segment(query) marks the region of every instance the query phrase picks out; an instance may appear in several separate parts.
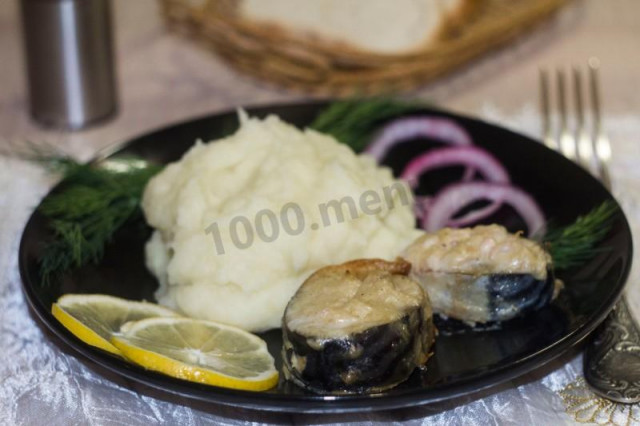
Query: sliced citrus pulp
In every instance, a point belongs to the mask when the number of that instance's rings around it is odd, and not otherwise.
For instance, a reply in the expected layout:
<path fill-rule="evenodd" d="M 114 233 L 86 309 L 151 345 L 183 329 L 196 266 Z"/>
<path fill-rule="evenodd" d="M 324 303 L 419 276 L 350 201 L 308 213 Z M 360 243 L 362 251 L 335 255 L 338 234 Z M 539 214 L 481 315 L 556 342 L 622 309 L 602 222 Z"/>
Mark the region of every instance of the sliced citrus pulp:
<path fill-rule="evenodd" d="M 85 343 L 119 355 L 119 350 L 110 343 L 111 335 L 119 331 L 122 325 L 128 322 L 153 317 L 163 317 L 178 316 L 178 314 L 168 309 L 152 303 L 127 300 L 107 295 L 91 294 L 68 294 L 61 297 L 52 305 L 52 314 L 68 330 Z"/>
<path fill-rule="evenodd" d="M 127 324 L 122 327 L 121 333 L 113 335 L 111 341 L 127 359 L 147 369 L 163 373 L 173 377 L 200 383 L 230 388 L 258 391 L 269 389 L 278 383 L 278 375 L 273 358 L 269 353 L 265 342 L 257 336 L 238 328 L 214 322 L 184 318 L 166 318 L 151 318 Z"/>

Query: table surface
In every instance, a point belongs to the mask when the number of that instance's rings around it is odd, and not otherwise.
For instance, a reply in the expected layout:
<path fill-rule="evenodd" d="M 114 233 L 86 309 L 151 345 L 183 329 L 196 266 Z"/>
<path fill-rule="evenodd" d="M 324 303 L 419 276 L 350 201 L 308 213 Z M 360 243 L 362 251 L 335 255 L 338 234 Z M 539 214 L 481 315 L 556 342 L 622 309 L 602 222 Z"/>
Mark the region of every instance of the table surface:
<path fill-rule="evenodd" d="M 182 424 L 237 423 L 244 420 L 281 423 L 400 422 L 415 424 L 445 421 L 450 424 L 522 424 L 567 424 L 599 408 L 580 410 L 564 404 L 561 390 L 580 377 L 581 354 L 569 354 L 548 366 L 515 381 L 453 401 L 432 406 L 378 413 L 337 416 L 316 416 L 262 413 L 196 403 L 147 389 L 111 375 L 84 360 L 79 360 L 32 320 L 22 296 L 17 268 L 17 249 L 21 231 L 31 211 L 54 182 L 34 165 L 0 156 L 0 346 L 8 353 L 0 369 L 0 416 L 11 424 L 37 424 L 46 418 L 52 424 L 127 424 L 178 423 Z M 119 114 L 109 122 L 83 131 L 70 132 L 42 129 L 32 122 L 28 113 L 17 0 L 1 0 L 0 5 L 0 150 L 7 151 L 32 140 L 53 144 L 83 160 L 90 158 L 100 149 L 168 123 L 237 107 L 309 99 L 303 94 L 286 91 L 241 75 L 202 47 L 166 31 L 155 0 L 113 1 L 119 88 Z M 486 119 L 534 136 L 541 134 L 537 100 L 538 69 L 583 67 L 590 56 L 600 58 L 606 131 L 610 134 L 613 149 L 612 174 L 615 185 L 614 191 L 628 214 L 635 239 L 640 233 L 640 210 L 637 192 L 640 182 L 640 168 L 634 166 L 640 155 L 640 96 L 637 88 L 640 83 L 640 4 L 637 0 L 586 0 L 573 3 L 550 21 L 519 40 L 409 95 L 433 101 L 446 109 Z M 626 292 L 634 311 L 640 314 L 640 285 L 636 266 Z M 640 417 L 639 407 L 616 407 L 616 421 L 631 416 L 630 424 Z"/>

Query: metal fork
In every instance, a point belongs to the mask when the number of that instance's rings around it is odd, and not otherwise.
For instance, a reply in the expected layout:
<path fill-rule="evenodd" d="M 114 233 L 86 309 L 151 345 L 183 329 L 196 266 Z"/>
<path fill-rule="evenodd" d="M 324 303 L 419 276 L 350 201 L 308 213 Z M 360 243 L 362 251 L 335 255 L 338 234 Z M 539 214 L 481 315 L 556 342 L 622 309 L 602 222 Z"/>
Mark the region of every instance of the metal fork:
<path fill-rule="evenodd" d="M 609 169 L 611 150 L 609 140 L 602 126 L 601 102 L 599 86 L 599 61 L 595 58 L 590 58 L 588 64 L 589 93 L 592 121 L 592 132 L 588 131 L 585 118 L 585 93 L 581 69 L 574 68 L 571 74 L 572 80 L 575 114 L 575 130 L 571 131 L 568 118 L 568 112 L 566 74 L 564 70 L 556 70 L 556 86 L 558 121 L 558 131 L 555 135 L 552 130 L 552 122 L 549 72 L 545 70 L 540 70 L 540 93 L 544 143 L 550 148 L 558 151 L 594 174 L 608 190 L 612 190 Z M 625 297 L 622 296 L 602 325 L 589 338 L 583 360 L 583 369 L 586 381 L 597 394 L 614 401 L 624 403 L 635 403 L 640 402 L 640 361 L 640 329 L 631 316 Z"/>
<path fill-rule="evenodd" d="M 553 135 L 551 114 L 549 74 L 546 70 L 540 70 L 540 87 L 544 142 L 549 148 L 560 151 L 563 155 L 579 164 L 596 175 L 607 189 L 611 190 L 611 182 L 608 170 L 611 156 L 611 150 L 609 140 L 602 127 L 599 84 L 598 79 L 599 61 L 592 57 L 589 61 L 589 91 L 593 122 L 593 133 L 589 134 L 585 121 L 585 108 L 582 72 L 577 68 L 573 68 L 572 77 L 575 111 L 575 131 L 571 132 L 568 122 L 566 87 L 566 74 L 564 70 L 556 70 L 556 77 L 559 129 L 558 136 Z"/>

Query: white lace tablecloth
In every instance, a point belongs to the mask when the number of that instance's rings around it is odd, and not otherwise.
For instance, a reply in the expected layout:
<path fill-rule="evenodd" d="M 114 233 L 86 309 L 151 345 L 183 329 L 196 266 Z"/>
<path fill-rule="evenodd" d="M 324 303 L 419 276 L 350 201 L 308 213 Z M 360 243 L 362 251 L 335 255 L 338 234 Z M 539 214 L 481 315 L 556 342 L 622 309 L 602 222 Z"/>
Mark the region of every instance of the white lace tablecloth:
<path fill-rule="evenodd" d="M 314 415 L 266 413 L 191 401 L 141 386 L 114 375 L 74 354 L 34 320 L 22 295 L 17 263 L 20 234 L 32 210 L 54 181 L 35 165 L 0 157 L 0 350 L 0 419 L 2 424 L 119 425 L 179 424 L 184 425 L 256 423 L 381 423 L 471 425 L 573 424 L 577 415 L 586 420 L 590 411 L 578 413 L 567 409 L 559 392 L 582 375 L 581 355 L 575 352 L 521 378 L 478 393 L 439 404 L 385 412 L 341 415 Z M 72 134 L 38 129 L 27 116 L 16 0 L 1 0 L 0 9 L 0 149 L 19 145 L 30 139 L 52 143 L 85 160 L 99 149 L 171 121 L 242 105 L 292 100 L 303 98 L 252 81 L 238 75 L 208 53 L 182 39 L 166 33 L 159 20 L 155 3 L 151 0 L 115 1 L 120 82 L 121 112 L 116 119 L 100 127 Z M 580 2 L 530 37 L 424 89 L 418 96 L 437 100 L 442 106 L 474 115 L 535 136 L 541 131 L 536 103 L 537 67 L 583 63 L 589 55 L 598 55 L 603 63 L 606 122 L 614 152 L 612 171 L 616 193 L 631 223 L 635 240 L 640 234 L 640 210 L 638 192 L 640 185 L 640 99 L 637 91 L 640 67 L 636 41 L 640 40 L 639 3 L 631 0 Z M 635 312 L 640 314 L 640 281 L 637 255 L 627 293 Z M 639 418 L 637 405 L 620 411 L 615 420 L 624 425 L 628 413 Z"/>

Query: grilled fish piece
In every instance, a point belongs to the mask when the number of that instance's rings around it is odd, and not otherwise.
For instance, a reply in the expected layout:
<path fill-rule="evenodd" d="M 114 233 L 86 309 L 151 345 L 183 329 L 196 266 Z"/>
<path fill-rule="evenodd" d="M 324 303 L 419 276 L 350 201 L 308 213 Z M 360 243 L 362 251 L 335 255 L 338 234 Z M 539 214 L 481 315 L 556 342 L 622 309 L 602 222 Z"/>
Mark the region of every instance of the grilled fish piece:
<path fill-rule="evenodd" d="M 455 229 L 447 228 L 421 236 L 405 250 L 402 257 L 412 264 L 410 277 L 419 282 L 428 294 L 435 313 L 470 323 L 485 323 L 491 321 L 505 321 L 542 307 L 550 301 L 554 292 L 554 281 L 551 257 L 538 243 L 515 234 L 509 234 L 504 227 L 497 225 Z"/>
<path fill-rule="evenodd" d="M 302 387 L 320 393 L 333 393 L 376 392 L 390 388 L 407 379 L 415 368 L 426 363 L 435 335 L 431 309 L 427 295 L 418 284 L 407 276 L 411 267 L 406 261 L 399 259 L 393 262 L 376 259 L 362 259 L 320 269 L 308 278 L 289 302 L 283 318 L 283 356 L 285 377 Z"/>

